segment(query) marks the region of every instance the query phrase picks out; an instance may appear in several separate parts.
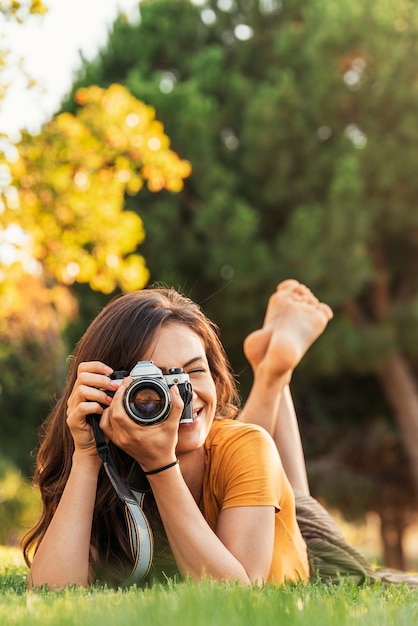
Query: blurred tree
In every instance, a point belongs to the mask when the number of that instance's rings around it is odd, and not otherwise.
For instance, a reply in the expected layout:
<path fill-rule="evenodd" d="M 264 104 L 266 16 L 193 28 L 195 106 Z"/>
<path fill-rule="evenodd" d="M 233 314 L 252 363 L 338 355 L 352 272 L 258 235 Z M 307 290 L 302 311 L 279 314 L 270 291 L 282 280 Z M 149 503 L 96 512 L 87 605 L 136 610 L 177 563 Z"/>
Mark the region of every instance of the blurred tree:
<path fill-rule="evenodd" d="M 112 85 L 106 91 L 96 86 L 78 91 L 77 100 L 80 107 L 76 115 L 63 113 L 45 125 L 38 137 L 24 133 L 11 158 L 11 150 L 0 159 L 0 210 L 2 217 L 0 232 L 0 365 L 4 373 L 0 390 L 0 409 L 4 450 L 27 471 L 29 466 L 28 452 L 36 442 L 36 427 L 50 402 L 52 390 L 56 390 L 63 378 L 63 370 L 56 362 L 65 363 L 62 333 L 67 323 L 76 316 L 76 301 L 70 289 L 75 282 L 82 283 L 103 294 L 110 294 L 117 289 L 125 291 L 143 287 L 149 277 L 144 260 L 136 251 L 144 236 L 141 218 L 135 213 L 124 210 L 124 195 L 137 193 L 145 182 L 150 193 L 164 189 L 174 193 L 182 188 L 183 180 L 190 172 L 190 165 L 170 149 L 170 142 L 152 108 L 137 100 L 121 85 Z"/>
<path fill-rule="evenodd" d="M 135 96 L 153 105 L 172 139 L 174 148 L 193 163 L 193 175 L 178 196 L 142 194 L 140 208 L 132 198 L 126 201 L 130 209 L 139 210 L 148 236 L 142 248 L 153 279 L 180 286 L 192 295 L 220 325 L 234 366 L 241 376 L 243 396 L 250 380 L 240 349 L 244 334 L 261 322 L 266 298 L 279 280 L 290 275 L 307 282 L 337 313 L 335 322 L 304 362 L 305 380 L 318 381 L 320 376 L 338 381 L 335 390 L 358 394 L 365 387 L 364 378 L 370 376 L 385 401 L 378 420 L 396 419 L 408 457 L 414 484 L 418 489 L 418 396 L 416 391 L 418 290 L 418 212 L 414 209 L 418 195 L 416 175 L 418 86 L 414 61 L 418 51 L 418 5 L 405 1 L 394 3 L 383 0 L 356 0 L 348 5 L 334 0 L 194 0 L 143 0 L 139 24 L 129 24 L 122 16 L 115 24 L 107 46 L 93 63 L 86 63 L 74 88 L 96 82 L 104 86 L 116 81 L 125 84 Z M 361 438 L 368 409 L 366 401 L 350 419 Z M 340 381 L 350 373 L 349 384 Z"/>
<path fill-rule="evenodd" d="M 80 90 L 76 97 L 81 106 L 77 114 L 63 113 L 44 126 L 38 137 L 25 133 L 17 147 L 17 158 L 3 164 L 4 182 L 1 189 L 3 202 L 3 239 L 11 245 L 1 258 L 3 267 L 21 260 L 25 268 L 42 274 L 45 282 L 70 285 L 75 282 L 88 283 L 92 289 L 110 294 L 118 287 L 124 290 L 140 288 L 147 282 L 148 275 L 143 258 L 135 253 L 144 236 L 141 219 L 137 214 L 124 210 L 124 193 L 135 195 L 146 181 L 150 191 L 168 190 L 179 191 L 183 185 L 183 178 L 190 174 L 190 165 L 170 150 L 168 137 L 164 134 L 162 124 L 155 120 L 153 109 L 138 101 L 121 86 L 113 85 L 106 90 L 96 87 Z M 19 260 L 18 251 L 20 239 L 24 258 Z"/>
<path fill-rule="evenodd" d="M 30 362 L 28 358 L 30 349 L 29 344 L 34 347 L 36 340 L 28 334 L 26 347 L 21 331 L 24 325 L 30 323 L 29 319 L 24 320 L 14 314 L 5 324 L 6 315 L 11 303 L 9 290 L 8 302 L 1 296 L 0 343 L 0 366 L 2 373 L 0 388 L 0 399 L 1 429 L 4 448 L 8 458 L 15 456 L 20 462 L 24 458 L 23 464 L 28 471 L 30 465 L 28 459 L 28 454 L 34 442 L 34 435 L 38 421 L 32 420 L 22 422 L 20 418 L 23 414 L 22 405 L 31 404 L 30 416 L 36 413 L 36 408 L 45 401 L 42 390 L 35 384 L 32 376 L 36 373 L 32 367 L 26 367 Z M 31 15 L 43 15 L 47 9 L 40 0 L 25 0 L 18 2 L 11 0 L 0 0 L 0 27 L 2 34 L 9 23 L 16 22 L 21 24 Z M 16 62 L 15 70 L 25 73 L 22 59 L 12 60 L 3 40 L 0 44 L 0 111 L 9 86 L 8 71 Z M 29 296 L 28 284 L 19 284 L 20 277 L 14 275 L 15 283 L 11 282 L 15 290 L 15 295 L 19 297 Z M 9 137 L 0 134 L 0 151 L 10 151 Z M 7 406 L 9 399 L 12 395 L 19 398 L 13 411 L 9 412 Z M 19 329 L 15 344 L 11 347 L 10 341 L 13 334 L 9 328 L 9 321 L 11 328 Z M 6 243 L 0 235 L 0 256 L 3 256 Z M 0 213 L 1 217 L 0 232 L 3 224 L 3 206 L 0 202 Z M 48 363 L 52 352 L 43 358 L 43 363 Z M 9 439 L 7 435 L 10 427 L 15 436 Z M 29 310 L 32 303 L 28 297 L 25 303 Z M 0 177 L 4 183 L 4 170 L 0 170 Z M 28 388 L 28 394 L 20 393 L 23 388 Z M 28 87 L 32 84 L 28 76 Z M 26 442 L 28 444 L 22 452 Z"/>
<path fill-rule="evenodd" d="M 1 305 L 0 326 L 0 369 L 2 373 L 0 387 L 0 423 L 1 431 L 0 458 L 12 460 L 27 476 L 32 473 L 34 458 L 33 453 L 37 440 L 38 427 L 42 417 L 46 416 L 53 399 L 53 394 L 59 391 L 64 380 L 67 354 L 62 340 L 63 320 L 75 315 L 76 304 L 66 288 L 59 286 L 48 288 L 39 277 L 24 274 L 17 268 L 13 268 L 8 277 L 6 290 L 4 283 L 0 283 L 0 301 Z"/>
<path fill-rule="evenodd" d="M 41 508 L 41 499 L 38 491 L 33 489 L 31 485 L 23 479 L 18 469 L 9 463 L 4 461 L 0 455 L 0 545 L 18 545 L 23 535 L 38 519 Z"/>

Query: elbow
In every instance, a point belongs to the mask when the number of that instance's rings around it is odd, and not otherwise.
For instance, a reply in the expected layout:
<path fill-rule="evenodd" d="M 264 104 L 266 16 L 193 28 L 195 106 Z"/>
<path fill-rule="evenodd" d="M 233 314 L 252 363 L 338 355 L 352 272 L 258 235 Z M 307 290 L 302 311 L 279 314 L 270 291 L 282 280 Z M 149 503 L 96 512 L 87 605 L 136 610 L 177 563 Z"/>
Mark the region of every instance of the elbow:
<path fill-rule="evenodd" d="M 74 579 L 67 577 L 64 579 L 59 576 L 43 575 L 35 575 L 30 570 L 28 578 L 28 585 L 27 587 L 28 591 L 36 590 L 51 591 L 61 590 L 68 587 L 78 587 L 89 588 L 90 585 L 88 580 L 81 579 L 78 577 L 74 577 Z"/>

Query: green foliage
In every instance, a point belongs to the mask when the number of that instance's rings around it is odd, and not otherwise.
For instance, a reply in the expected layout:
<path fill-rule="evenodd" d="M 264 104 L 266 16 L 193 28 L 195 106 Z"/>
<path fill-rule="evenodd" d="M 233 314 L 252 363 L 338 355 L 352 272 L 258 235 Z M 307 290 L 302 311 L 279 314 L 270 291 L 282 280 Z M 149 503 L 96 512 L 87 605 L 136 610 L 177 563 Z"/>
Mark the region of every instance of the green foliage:
<path fill-rule="evenodd" d="M 0 546 L 5 544 L 12 545 L 18 543 L 24 534 L 35 522 L 39 514 L 40 508 L 40 499 L 39 492 L 32 487 L 22 476 L 18 469 L 5 460 L 4 458 L 0 457 Z"/>
<path fill-rule="evenodd" d="M 206 310 L 220 325 L 235 369 L 242 374 L 244 396 L 249 377 L 241 351 L 242 335 L 261 322 L 266 297 L 281 278 L 293 276 L 306 282 L 339 312 L 353 300 L 360 304 L 366 327 L 361 341 L 350 343 L 343 324 L 334 333 L 335 345 L 349 345 L 350 356 L 340 352 L 345 368 L 364 369 L 369 336 L 373 356 L 366 361 L 370 371 L 395 348 L 400 327 L 391 311 L 385 311 L 386 324 L 377 321 L 382 315 L 363 295 L 371 293 L 382 271 L 387 274 L 387 298 L 403 309 L 403 321 L 410 327 L 414 321 L 409 311 L 409 298 L 398 300 L 398 292 L 414 294 L 418 291 L 417 272 L 412 270 L 418 258 L 415 236 L 417 211 L 412 210 L 418 190 L 412 170 L 415 162 L 415 132 L 416 83 L 413 78 L 418 25 L 418 14 L 413 4 L 368 0 L 347 5 L 330 0 L 293 1 L 284 3 L 253 1 L 224 4 L 209 0 L 196 6 L 186 1 L 155 0 L 141 3 L 141 21 L 131 25 L 121 18 L 115 25 L 106 48 L 92 64 L 86 64 L 74 89 L 93 80 L 105 84 L 115 80 L 123 82 L 136 96 L 154 105 L 177 150 L 193 163 L 193 173 L 179 197 L 142 195 L 140 205 L 128 198 L 128 207 L 141 213 L 147 237 L 142 249 L 153 280 L 183 286 L 196 300 L 204 301 Z M 319 350 L 316 367 L 328 371 L 326 355 Z M 249 38 L 240 39 L 239 25 L 251 27 Z"/>
<path fill-rule="evenodd" d="M 44 354 L 42 347 L 38 342 L 28 340 L 23 344 L 15 345 L 8 350 L 0 350 L 0 366 L 3 371 L 0 394 L 0 403 L 2 438 L 0 446 L 0 454 L 18 464 L 19 468 L 28 476 L 32 474 L 34 466 L 34 455 L 38 442 L 38 435 L 39 425 L 48 412 L 52 403 L 53 395 L 57 390 L 59 381 L 54 377 L 54 370 L 48 372 L 43 369 L 49 366 L 55 369 L 55 364 L 50 357 L 42 361 Z"/>
<path fill-rule="evenodd" d="M 66 358 L 67 354 L 61 334 L 62 329 L 61 320 L 73 316 L 76 309 L 73 301 L 63 287 L 47 288 L 38 278 L 16 274 L 11 284 L 0 283 L 1 312 L 0 317 L 0 366 L 2 374 L 0 388 L 0 415 L 2 435 L 0 445 L 0 456 L 14 462 L 28 476 L 32 474 L 34 462 L 33 453 L 38 443 L 38 431 L 41 420 L 47 415 L 54 399 L 62 387 L 66 370 Z"/>

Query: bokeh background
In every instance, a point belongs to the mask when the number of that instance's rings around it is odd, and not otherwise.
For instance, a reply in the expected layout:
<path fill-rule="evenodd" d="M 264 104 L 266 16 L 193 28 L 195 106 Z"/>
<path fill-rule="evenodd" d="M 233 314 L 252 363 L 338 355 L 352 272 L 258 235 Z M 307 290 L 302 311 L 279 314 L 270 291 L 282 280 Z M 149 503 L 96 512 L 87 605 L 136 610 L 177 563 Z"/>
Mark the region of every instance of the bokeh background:
<path fill-rule="evenodd" d="M 413 0 L 352 0 L 349 4 L 334 0 L 143 0 L 134 16 L 121 12 L 111 27 L 105 43 L 92 59 L 82 59 L 68 94 L 36 134 L 23 129 L 18 140 L 3 133 L 0 148 L 0 543 L 15 543 L 36 515 L 39 499 L 30 484 L 40 425 L 64 384 L 68 356 L 82 333 L 104 304 L 119 293 L 157 283 L 172 285 L 199 302 L 219 327 L 245 402 L 252 374 L 242 352 L 243 337 L 262 323 L 267 298 L 280 280 L 291 276 L 304 282 L 334 309 L 334 320 L 294 374 L 292 388 L 300 422 L 313 494 L 332 509 L 349 536 L 378 562 L 402 569 L 417 569 L 416 538 L 418 479 L 418 112 L 418 3 Z M 3 24 L 23 22 L 46 9 L 39 0 L 18 3 L 2 0 L 0 6 Z M 7 71 L 7 54 L 1 50 L 2 72 Z M 7 97 L 5 79 L 0 94 Z"/>

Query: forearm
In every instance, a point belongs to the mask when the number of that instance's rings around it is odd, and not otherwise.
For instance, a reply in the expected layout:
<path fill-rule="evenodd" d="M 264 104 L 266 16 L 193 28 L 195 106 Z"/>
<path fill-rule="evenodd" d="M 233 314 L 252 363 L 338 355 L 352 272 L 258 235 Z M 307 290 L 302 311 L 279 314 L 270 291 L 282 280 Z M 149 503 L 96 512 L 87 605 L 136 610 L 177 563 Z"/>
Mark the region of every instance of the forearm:
<path fill-rule="evenodd" d="M 290 388 L 286 387 L 282 393 L 278 410 L 278 415 L 277 422 L 273 438 L 281 458 L 283 465 L 285 471 L 294 491 L 300 494 L 310 495 L 310 492 L 303 448 L 298 421 L 291 394 Z"/>
<path fill-rule="evenodd" d="M 149 477 L 152 489 L 179 572 L 183 578 L 189 577 L 195 580 L 199 580 L 206 576 L 219 580 L 233 580 L 249 585 L 251 581 L 244 567 L 229 551 L 208 525 L 183 479 L 179 467 L 176 466 L 160 474 Z"/>
<path fill-rule="evenodd" d="M 55 513 L 34 557 L 30 572 L 29 583 L 30 587 L 47 584 L 51 589 L 55 587 L 61 588 L 67 585 L 78 585 L 89 586 L 89 558 L 92 522 L 97 486 L 98 472 L 100 466 L 96 460 L 90 461 L 74 457 L 72 469 L 59 504 Z"/>

